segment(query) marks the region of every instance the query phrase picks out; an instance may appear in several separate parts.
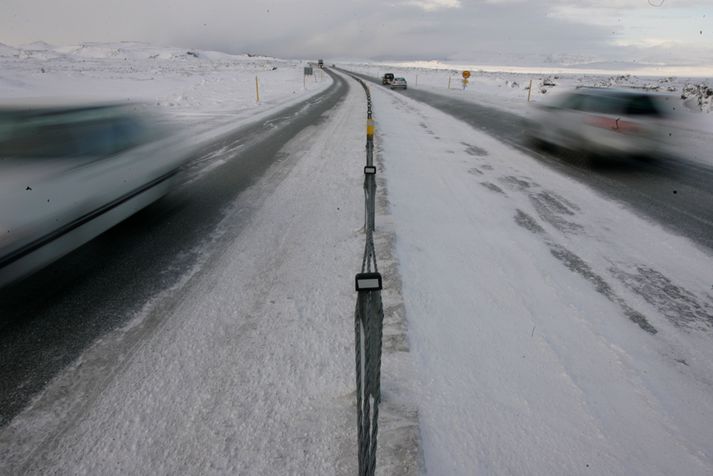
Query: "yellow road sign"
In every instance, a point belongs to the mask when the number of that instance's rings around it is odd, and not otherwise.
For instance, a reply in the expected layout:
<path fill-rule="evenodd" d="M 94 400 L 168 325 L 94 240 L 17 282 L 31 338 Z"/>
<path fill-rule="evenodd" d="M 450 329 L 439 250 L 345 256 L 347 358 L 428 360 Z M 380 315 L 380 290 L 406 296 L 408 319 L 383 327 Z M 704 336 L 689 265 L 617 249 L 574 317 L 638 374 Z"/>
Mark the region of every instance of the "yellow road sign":
<path fill-rule="evenodd" d="M 464 79 L 468 79 L 471 75 L 471 72 L 467 70 L 466 70 L 462 72 L 462 75 Z"/>

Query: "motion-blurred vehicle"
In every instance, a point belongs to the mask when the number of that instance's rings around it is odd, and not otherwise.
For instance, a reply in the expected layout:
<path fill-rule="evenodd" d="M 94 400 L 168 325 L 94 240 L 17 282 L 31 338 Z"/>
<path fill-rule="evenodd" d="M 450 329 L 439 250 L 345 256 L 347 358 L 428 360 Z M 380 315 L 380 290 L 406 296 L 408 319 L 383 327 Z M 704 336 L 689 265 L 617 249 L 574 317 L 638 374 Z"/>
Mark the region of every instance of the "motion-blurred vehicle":
<path fill-rule="evenodd" d="M 392 90 L 395 89 L 402 89 L 406 90 L 407 88 L 407 83 L 405 78 L 398 77 L 400 78 L 394 78 L 394 80 L 390 82 L 390 87 Z"/>
<path fill-rule="evenodd" d="M 319 68 L 323 68 L 324 67 L 324 63 L 323 59 L 319 59 L 318 62 L 318 66 Z"/>
<path fill-rule="evenodd" d="M 666 121 L 670 118 L 673 105 L 669 97 L 637 91 L 600 88 L 583 88 L 562 94 L 550 102 L 537 105 L 538 110 L 531 123 L 529 133 L 533 141 L 541 145 L 553 145 L 594 155 L 613 154 L 648 157 L 653 157 L 664 151 L 666 144 Z"/>
<path fill-rule="evenodd" d="M 392 73 L 387 73 L 383 75 L 382 80 L 382 85 L 389 85 L 394 79 L 394 74 Z"/>
<path fill-rule="evenodd" d="M 160 125 L 160 118 L 151 114 L 146 106 L 139 104 L 25 105 L 0 104 L 0 286 L 25 276 L 61 257 L 158 199 L 167 192 L 180 166 L 187 160 L 189 151 L 183 140 L 171 134 L 167 123 Z"/>

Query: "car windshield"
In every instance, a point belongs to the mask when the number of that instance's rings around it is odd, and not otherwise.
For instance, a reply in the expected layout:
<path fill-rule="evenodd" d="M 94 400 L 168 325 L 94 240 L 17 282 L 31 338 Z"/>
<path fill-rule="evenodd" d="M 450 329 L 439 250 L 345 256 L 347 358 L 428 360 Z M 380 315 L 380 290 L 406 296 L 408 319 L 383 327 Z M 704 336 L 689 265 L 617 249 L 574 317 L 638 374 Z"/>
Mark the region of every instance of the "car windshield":
<path fill-rule="evenodd" d="M 141 120 L 137 117 L 123 112 L 120 108 L 107 107 L 83 109 L 63 109 L 29 111 L 25 110 L 0 112 L 0 156 L 16 158 L 39 158 L 89 156 L 106 156 L 141 143 L 147 134 Z"/>
<path fill-rule="evenodd" d="M 713 475 L 713 0 L 70 0 L 2 0 L 0 11 L 0 475 L 536 475 Z"/>

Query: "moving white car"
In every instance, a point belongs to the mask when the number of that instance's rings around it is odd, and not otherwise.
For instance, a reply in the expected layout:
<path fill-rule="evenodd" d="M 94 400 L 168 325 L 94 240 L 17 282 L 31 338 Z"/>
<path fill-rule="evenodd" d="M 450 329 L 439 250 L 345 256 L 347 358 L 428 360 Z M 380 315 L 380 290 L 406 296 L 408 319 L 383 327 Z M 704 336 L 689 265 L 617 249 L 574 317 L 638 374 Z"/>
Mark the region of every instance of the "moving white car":
<path fill-rule="evenodd" d="M 68 253 L 159 198 L 167 192 L 180 166 L 187 160 L 190 150 L 185 141 L 173 135 L 147 107 L 140 104 L 25 104 L 0 104 L 0 286 L 29 274 Z"/>
<path fill-rule="evenodd" d="M 397 77 L 392 80 L 390 84 L 390 88 L 393 90 L 394 89 L 402 89 L 406 90 L 407 88 L 407 84 L 406 79 L 401 77 Z"/>
<path fill-rule="evenodd" d="M 548 103 L 537 105 L 538 110 L 531 123 L 529 133 L 532 139 L 543 145 L 552 145 L 599 155 L 614 154 L 653 157 L 664 151 L 668 136 L 667 127 L 673 115 L 675 104 L 671 97 L 641 91 L 599 88 L 581 88 L 561 95 Z"/>

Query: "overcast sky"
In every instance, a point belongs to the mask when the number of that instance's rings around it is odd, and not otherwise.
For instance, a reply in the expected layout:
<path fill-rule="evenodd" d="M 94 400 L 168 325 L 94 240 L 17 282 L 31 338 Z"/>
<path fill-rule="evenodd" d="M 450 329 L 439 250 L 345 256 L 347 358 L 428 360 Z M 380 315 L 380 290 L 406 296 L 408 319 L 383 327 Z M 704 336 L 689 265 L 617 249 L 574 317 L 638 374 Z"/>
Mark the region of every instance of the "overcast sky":
<path fill-rule="evenodd" d="M 713 63 L 713 0 L 291 0 L 0 0 L 0 42 L 15 45 L 41 40 L 60 45 L 91 41 L 130 40 L 239 53 L 248 52 L 295 58 L 429 59 L 499 63 L 513 61 L 523 63 L 552 54 L 555 58 L 584 57 L 595 60 L 682 63 L 700 62 Z"/>

